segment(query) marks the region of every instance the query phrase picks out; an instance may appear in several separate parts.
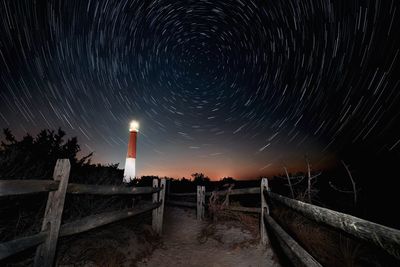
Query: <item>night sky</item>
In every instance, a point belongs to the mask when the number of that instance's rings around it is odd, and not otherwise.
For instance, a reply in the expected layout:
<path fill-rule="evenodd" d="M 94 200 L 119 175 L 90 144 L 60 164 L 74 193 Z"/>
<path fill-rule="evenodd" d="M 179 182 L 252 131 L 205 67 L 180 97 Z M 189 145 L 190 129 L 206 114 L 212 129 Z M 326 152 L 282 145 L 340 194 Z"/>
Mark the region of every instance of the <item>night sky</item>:
<path fill-rule="evenodd" d="M 94 150 L 94 162 L 124 164 L 129 134 L 129 122 L 134 118 L 140 122 L 137 166 L 139 175 L 151 174 L 163 176 L 187 177 L 194 172 L 202 172 L 214 179 L 222 177 L 249 178 L 280 172 L 282 162 L 292 170 L 305 168 L 305 154 L 313 163 L 313 168 L 327 168 L 339 160 L 338 151 L 355 147 L 371 147 L 371 153 L 397 153 L 400 149 L 400 83 L 400 4 L 399 0 L 369 1 L 298 0 L 264 1 L 240 0 L 186 0 L 182 1 L 118 0 L 91 1 L 77 0 L 0 0 L 0 128 L 9 127 L 18 138 L 27 132 L 34 134 L 43 128 L 56 129 L 61 126 L 70 137 L 77 136 L 82 149 L 81 156 Z"/>

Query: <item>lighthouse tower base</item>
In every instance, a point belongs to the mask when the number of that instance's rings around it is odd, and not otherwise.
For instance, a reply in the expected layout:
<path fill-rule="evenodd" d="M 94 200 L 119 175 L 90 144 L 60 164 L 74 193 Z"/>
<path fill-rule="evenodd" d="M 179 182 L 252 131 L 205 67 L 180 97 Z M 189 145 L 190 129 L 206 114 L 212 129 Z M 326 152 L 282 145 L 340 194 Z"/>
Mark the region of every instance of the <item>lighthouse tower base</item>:
<path fill-rule="evenodd" d="M 136 177 L 136 164 L 135 164 L 136 159 L 134 158 L 126 158 L 124 174 L 123 181 L 124 183 L 128 183 Z"/>

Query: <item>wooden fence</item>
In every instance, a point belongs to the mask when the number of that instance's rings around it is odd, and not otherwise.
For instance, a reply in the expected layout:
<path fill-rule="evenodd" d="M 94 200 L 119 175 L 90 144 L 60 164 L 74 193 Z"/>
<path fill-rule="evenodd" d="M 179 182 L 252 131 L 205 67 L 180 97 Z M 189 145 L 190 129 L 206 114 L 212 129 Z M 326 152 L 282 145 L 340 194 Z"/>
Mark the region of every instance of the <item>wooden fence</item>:
<path fill-rule="evenodd" d="M 153 187 L 135 187 L 113 186 L 89 185 L 68 183 L 70 167 L 69 159 L 62 159 L 57 161 L 53 176 L 53 181 L 41 181 L 28 180 L 24 181 L 8 180 L 0 180 L 0 196 L 28 194 L 40 192 L 49 192 L 45 215 L 43 221 L 41 231 L 37 234 L 13 240 L 0 244 L 0 260 L 31 247 L 38 246 L 35 257 L 35 266 L 51 266 L 54 259 L 58 238 L 86 231 L 107 224 L 152 210 L 152 226 L 157 233 L 161 235 L 166 183 L 165 178 L 159 183 L 158 179 L 153 179 Z M 287 233 L 282 228 L 270 215 L 269 206 L 274 200 L 312 220 L 322 224 L 327 225 L 362 240 L 373 244 L 400 260 L 400 231 L 349 215 L 288 198 L 272 192 L 268 186 L 268 181 L 265 177 L 261 182 L 260 187 L 244 188 L 213 192 L 206 192 L 205 186 L 198 186 L 196 192 L 184 193 L 168 193 L 166 204 L 195 208 L 197 212 L 197 220 L 204 220 L 206 207 L 206 197 L 215 196 L 228 196 L 251 194 L 259 194 L 261 207 L 240 207 L 227 205 L 227 209 L 243 212 L 260 213 L 260 241 L 264 244 L 268 243 L 267 229 L 275 235 L 284 252 L 295 265 L 308 266 L 322 266 L 319 262 L 314 258 Z M 143 207 L 127 209 L 88 216 L 75 222 L 67 223 L 61 226 L 61 219 L 66 193 L 75 194 L 86 194 L 115 195 L 124 194 L 135 195 L 152 194 L 152 203 Z M 195 201 L 170 200 L 170 197 L 179 198 L 195 198 Z"/>
<path fill-rule="evenodd" d="M 4 196 L 30 194 L 41 192 L 49 192 L 46 208 L 41 230 L 39 233 L 9 241 L 4 243 L 0 243 L 0 260 L 29 248 L 37 246 L 34 262 L 34 266 L 52 266 L 54 261 L 57 244 L 59 237 L 68 236 L 86 231 L 117 221 L 135 216 L 152 210 L 152 227 L 160 235 L 162 231 L 162 226 L 164 206 L 165 186 L 165 179 L 161 179 L 160 184 L 157 178 L 153 180 L 153 187 L 136 187 L 116 186 L 94 185 L 78 184 L 68 183 L 70 170 L 70 163 L 68 159 L 59 159 L 56 164 L 53 175 L 53 181 L 47 180 L 0 180 L 0 197 Z M 139 195 L 152 194 L 152 203 L 147 204 L 142 207 L 130 208 L 112 212 L 108 212 L 87 216 L 77 221 L 68 223 L 61 225 L 61 221 L 66 193 L 73 194 L 116 195 Z"/>
<path fill-rule="evenodd" d="M 337 230 L 347 233 L 357 239 L 365 241 L 376 246 L 399 260 L 400 258 L 400 232 L 399 230 L 388 227 L 346 214 L 288 198 L 275 193 L 271 192 L 267 186 L 263 191 L 263 195 L 272 200 L 276 201 L 289 208 L 318 223 L 332 227 Z M 273 219 L 267 210 L 265 211 L 262 217 L 271 227 L 274 231 L 283 244 L 284 243 L 290 248 L 294 241 L 290 236 L 282 234 L 283 231 L 280 227 Z M 303 264 L 307 266 L 322 266 L 303 249 L 291 249 L 292 255 L 290 256 L 294 257 Z M 314 260 L 314 264 L 308 264 Z M 297 243 L 296 246 L 300 247 Z"/>
<path fill-rule="evenodd" d="M 239 189 L 226 190 L 222 191 L 206 192 L 205 186 L 197 186 L 196 192 L 182 193 L 168 193 L 166 201 L 166 204 L 171 205 L 192 208 L 196 208 L 197 218 L 199 220 L 203 220 L 205 216 L 206 202 L 206 197 L 214 193 L 214 194 L 222 196 L 242 195 L 249 194 L 260 194 L 260 188 L 256 187 Z M 237 211 L 255 213 L 260 213 L 262 208 L 252 207 L 247 207 L 235 206 L 227 205 L 226 208 L 233 211 Z M 170 200 L 170 197 L 179 198 L 195 198 L 195 201 L 179 200 Z"/>
<path fill-rule="evenodd" d="M 400 231 L 346 214 L 288 198 L 272 192 L 268 186 L 268 179 L 262 178 L 260 187 L 237 189 L 214 192 L 214 194 L 224 195 L 228 195 L 260 194 L 260 199 L 261 207 L 243 207 L 227 206 L 227 209 L 244 212 L 251 212 L 260 213 L 260 241 L 264 244 L 268 243 L 267 233 L 267 229 L 274 233 L 283 251 L 290 261 L 297 266 L 323 266 L 302 247 L 270 216 L 269 207 L 272 201 L 276 201 L 285 206 L 293 210 L 318 223 L 324 224 L 351 235 L 357 239 L 363 240 L 375 245 L 396 258 L 400 260 Z M 191 197 L 196 198 L 196 202 L 166 200 L 167 204 L 189 207 L 197 209 L 197 219 L 203 219 L 206 206 L 205 196 L 210 196 L 213 192 L 205 192 L 205 186 L 197 186 L 197 193 L 171 193 L 167 196 L 180 197 Z"/>

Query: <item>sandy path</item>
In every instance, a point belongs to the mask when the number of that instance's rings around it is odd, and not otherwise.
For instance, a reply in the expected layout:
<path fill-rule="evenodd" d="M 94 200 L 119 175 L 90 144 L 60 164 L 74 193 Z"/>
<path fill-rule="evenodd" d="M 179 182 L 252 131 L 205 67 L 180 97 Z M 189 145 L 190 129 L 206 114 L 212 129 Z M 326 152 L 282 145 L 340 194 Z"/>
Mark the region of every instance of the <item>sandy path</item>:
<path fill-rule="evenodd" d="M 164 213 L 164 229 L 162 241 L 163 245 L 154 251 L 152 255 L 138 263 L 138 266 L 147 267 L 158 266 L 197 266 L 205 267 L 210 266 L 214 267 L 231 266 L 245 267 L 268 266 L 280 266 L 273 259 L 273 253 L 271 249 L 264 248 L 255 242 L 245 245 L 242 244 L 255 239 L 247 230 L 232 225 L 220 224 L 215 225 L 215 235 L 219 238 L 208 238 L 205 243 L 200 243 L 197 238 L 205 224 L 196 220 L 194 211 L 192 210 L 173 207 L 167 207 Z"/>

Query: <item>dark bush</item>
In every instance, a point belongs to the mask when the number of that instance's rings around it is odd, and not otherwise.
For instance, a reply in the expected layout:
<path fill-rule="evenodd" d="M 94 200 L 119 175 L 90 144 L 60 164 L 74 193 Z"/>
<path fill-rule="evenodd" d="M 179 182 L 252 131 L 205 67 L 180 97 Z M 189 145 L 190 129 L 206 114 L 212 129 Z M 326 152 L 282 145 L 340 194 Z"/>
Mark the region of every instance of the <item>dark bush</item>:
<path fill-rule="evenodd" d="M 66 133 L 60 129 L 56 131 L 48 130 L 42 130 L 34 137 L 28 133 L 18 141 L 9 129 L 3 129 L 4 136 L 0 148 L 0 179 L 52 179 L 53 172 L 56 161 L 60 158 L 69 158 L 71 165 L 71 170 L 69 182 L 87 184 L 122 185 L 123 170 L 118 169 L 118 164 L 103 165 L 91 163 L 91 153 L 78 159 L 79 145 L 76 137 L 65 139 Z M 4 197 L 0 198 L 0 242 L 31 234 L 39 232 L 47 198 L 46 193 L 28 195 Z M 82 195 L 67 195 L 63 215 L 63 221 L 71 221 L 92 214 L 119 209 L 131 205 L 133 197 L 125 196 L 108 196 Z"/>

